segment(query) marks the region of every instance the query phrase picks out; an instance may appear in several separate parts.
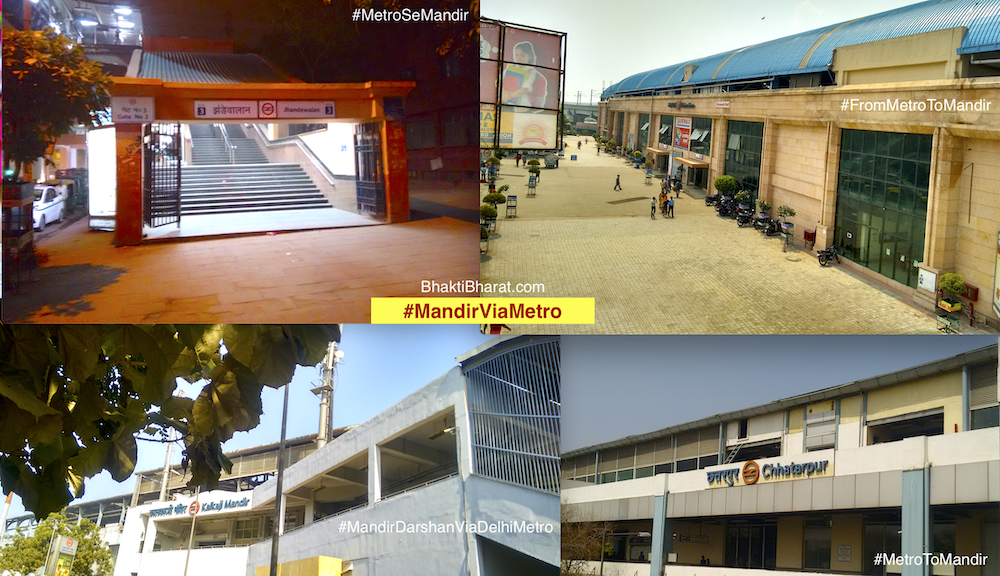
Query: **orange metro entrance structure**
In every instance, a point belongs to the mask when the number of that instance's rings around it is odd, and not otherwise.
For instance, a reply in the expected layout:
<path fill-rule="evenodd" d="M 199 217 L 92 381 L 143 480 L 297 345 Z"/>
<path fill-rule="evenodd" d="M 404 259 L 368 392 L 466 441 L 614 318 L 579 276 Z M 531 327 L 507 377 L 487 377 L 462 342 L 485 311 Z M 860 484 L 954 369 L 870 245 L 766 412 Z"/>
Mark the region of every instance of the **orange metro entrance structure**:
<path fill-rule="evenodd" d="M 116 155 L 115 242 L 117 246 L 139 245 L 143 239 L 143 225 L 150 217 L 149 186 L 150 156 L 157 154 L 155 144 L 150 146 L 150 124 L 233 122 L 263 124 L 293 120 L 297 123 L 322 122 L 350 122 L 355 124 L 355 153 L 360 206 L 360 190 L 367 186 L 381 194 L 375 214 L 386 223 L 406 222 L 409 218 L 409 200 L 405 132 L 402 100 L 415 86 L 414 82 L 374 81 L 361 83 L 311 84 L 298 81 L 259 83 L 209 83 L 168 81 L 150 78 L 116 77 L 110 89 L 116 131 L 115 142 Z M 310 117 L 308 111 L 320 103 L 334 105 L 325 113 Z M 177 157 L 177 219 L 179 223 L 180 161 Z M 296 111 L 284 117 L 280 110 Z M 143 109 L 142 104 L 152 104 L 152 110 Z M 138 108 L 128 107 L 129 102 L 139 104 Z M 139 114 L 130 114 L 137 109 L 145 110 Z M 165 205 L 161 197 L 159 206 Z"/>

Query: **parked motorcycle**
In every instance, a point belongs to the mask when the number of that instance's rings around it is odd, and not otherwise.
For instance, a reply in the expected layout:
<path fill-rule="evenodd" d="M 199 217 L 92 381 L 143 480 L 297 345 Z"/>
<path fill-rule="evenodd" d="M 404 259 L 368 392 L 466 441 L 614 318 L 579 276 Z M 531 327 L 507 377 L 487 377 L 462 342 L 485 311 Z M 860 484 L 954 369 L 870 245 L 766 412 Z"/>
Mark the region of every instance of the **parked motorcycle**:
<path fill-rule="evenodd" d="M 759 212 L 753 220 L 753 225 L 756 230 L 760 231 L 764 229 L 764 228 L 770 220 L 770 216 L 764 212 Z"/>
<path fill-rule="evenodd" d="M 761 229 L 762 234 L 767 236 L 776 235 L 781 232 L 780 220 L 769 218 L 767 218 L 763 225 Z"/>
<path fill-rule="evenodd" d="M 736 221 L 738 226 L 741 227 L 753 224 L 754 218 L 754 213 L 752 207 L 744 204 L 741 204 L 738 208 L 736 215 Z"/>
<path fill-rule="evenodd" d="M 721 194 L 716 194 L 714 195 L 709 195 L 705 196 L 705 202 L 706 206 L 713 205 L 717 205 L 721 198 Z"/>
<path fill-rule="evenodd" d="M 840 262 L 839 257 L 835 245 L 832 245 L 826 249 L 819 252 L 818 257 L 820 265 L 826 267 L 834 258 L 839 264 Z"/>
<path fill-rule="evenodd" d="M 725 217 L 731 217 L 735 216 L 737 209 L 737 202 L 735 198 L 731 196 L 723 196 L 720 200 L 716 209 L 719 215 Z"/>

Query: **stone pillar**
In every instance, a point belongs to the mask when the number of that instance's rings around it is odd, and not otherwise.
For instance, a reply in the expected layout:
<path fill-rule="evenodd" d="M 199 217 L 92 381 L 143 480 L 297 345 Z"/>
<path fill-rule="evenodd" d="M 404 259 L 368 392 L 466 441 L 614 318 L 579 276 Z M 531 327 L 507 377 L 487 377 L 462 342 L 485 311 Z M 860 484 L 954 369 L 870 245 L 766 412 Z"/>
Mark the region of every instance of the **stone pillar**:
<path fill-rule="evenodd" d="M 772 119 L 767 118 L 764 122 L 760 173 L 758 199 L 767 201 L 774 204 L 774 195 L 772 191 L 772 178 L 775 164 L 776 146 L 776 135 L 777 125 Z"/>
<path fill-rule="evenodd" d="M 922 264 L 929 268 L 945 271 L 952 270 L 955 266 L 955 257 L 958 241 L 958 217 L 965 139 L 954 136 L 948 130 L 939 127 L 935 129 L 931 160 L 930 189 L 928 195 L 927 227 L 924 245 L 924 259 Z"/>
<path fill-rule="evenodd" d="M 937 127 L 933 136 L 926 226 L 924 244 L 923 261 L 918 264 L 919 268 L 932 273 L 935 279 L 933 289 L 937 290 L 937 276 L 955 269 L 959 230 L 958 217 L 961 189 L 965 139 L 953 136 L 947 129 Z M 914 304 L 926 310 L 933 310 L 936 305 L 936 293 L 926 289 L 918 289 L 914 296 Z"/>
<path fill-rule="evenodd" d="M 386 218 L 387 222 L 392 223 L 404 222 L 408 221 L 410 212 L 405 134 L 405 126 L 402 121 L 394 120 L 387 120 L 381 123 L 383 164 L 383 175 L 385 186 Z"/>
<path fill-rule="evenodd" d="M 906 556 L 923 558 L 923 553 L 932 551 L 932 545 L 930 521 L 929 490 L 929 468 L 916 469 L 903 471 L 902 500 L 901 555 Z M 904 564 L 902 568 L 902 576 L 926 576 L 930 573 L 927 565 L 908 565 Z"/>
<path fill-rule="evenodd" d="M 142 124 L 118 124 L 116 128 L 117 183 L 116 204 L 115 244 L 120 247 L 140 244 L 142 237 L 143 210 L 142 189 Z"/>
<path fill-rule="evenodd" d="M 833 235 L 835 228 L 835 212 L 836 208 L 839 162 L 842 130 L 833 123 L 827 122 L 826 156 L 824 175 L 823 194 L 821 200 L 821 216 L 816 228 L 816 241 L 814 247 L 817 251 L 827 249 L 834 241 Z"/>
<path fill-rule="evenodd" d="M 650 576 L 662 576 L 664 565 L 672 551 L 673 537 L 673 520 L 666 517 L 668 492 L 663 494 L 655 496 L 653 511 L 653 525 L 651 541 L 650 562 Z"/>
<path fill-rule="evenodd" d="M 712 191 L 715 177 L 720 176 L 725 174 L 725 155 L 728 126 L 728 120 L 725 118 L 715 118 L 713 121 L 712 133 L 710 147 L 709 171 L 706 182 L 706 190 Z"/>

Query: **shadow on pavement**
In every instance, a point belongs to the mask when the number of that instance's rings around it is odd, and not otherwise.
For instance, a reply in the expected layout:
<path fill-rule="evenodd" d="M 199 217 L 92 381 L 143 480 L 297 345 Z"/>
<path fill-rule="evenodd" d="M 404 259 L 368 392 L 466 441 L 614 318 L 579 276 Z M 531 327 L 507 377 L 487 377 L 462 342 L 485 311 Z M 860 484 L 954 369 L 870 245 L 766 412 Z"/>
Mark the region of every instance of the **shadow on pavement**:
<path fill-rule="evenodd" d="M 52 309 L 51 315 L 71 317 L 91 308 L 90 304 L 81 301 L 85 296 L 96 293 L 105 287 L 115 282 L 126 270 L 107 266 L 87 264 L 78 264 L 66 266 L 43 267 L 35 271 L 30 281 L 22 284 L 15 293 L 4 293 L 2 316 L 5 322 L 28 322 L 33 313 L 46 306 Z"/>
<path fill-rule="evenodd" d="M 410 202 L 410 217 L 411 221 L 443 216 L 469 222 L 478 223 L 480 218 L 479 210 L 473 209 L 469 209 L 453 206 L 446 205 L 441 203 L 411 197 Z"/>

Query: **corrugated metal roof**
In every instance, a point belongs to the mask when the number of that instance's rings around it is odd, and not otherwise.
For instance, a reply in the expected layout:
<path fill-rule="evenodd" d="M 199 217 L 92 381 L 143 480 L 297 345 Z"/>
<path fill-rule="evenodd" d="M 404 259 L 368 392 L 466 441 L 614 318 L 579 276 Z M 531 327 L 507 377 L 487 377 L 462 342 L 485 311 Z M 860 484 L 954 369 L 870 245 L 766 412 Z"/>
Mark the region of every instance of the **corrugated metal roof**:
<path fill-rule="evenodd" d="M 275 83 L 294 82 L 293 78 L 277 69 L 261 57 L 251 54 L 192 53 L 181 52 L 143 52 L 138 78 L 157 79 L 170 82 L 207 83 L 223 83 L 227 84 L 248 83 Z"/>
<path fill-rule="evenodd" d="M 745 409 L 719 414 L 691 422 L 675 425 L 648 433 L 629 436 L 617 440 L 571 450 L 561 454 L 561 458 L 570 458 L 613 447 L 634 445 L 648 440 L 666 437 L 683 431 L 697 429 L 760 415 L 784 411 L 791 408 L 801 407 L 823 400 L 829 400 L 854 394 L 864 391 L 902 384 L 958 370 L 965 365 L 972 365 L 984 362 L 996 362 L 1000 353 L 997 346 L 991 345 L 921 365 L 800 395 Z"/>
<path fill-rule="evenodd" d="M 811 73 L 826 70 L 831 65 L 835 48 L 962 26 L 969 28 L 957 53 L 969 54 L 1000 50 L 1000 0 L 930 0 L 924 2 L 727 52 L 632 75 L 604 90 L 603 97 L 630 92 L 797 74 Z M 689 65 L 697 65 L 688 82 L 683 82 L 684 68 Z"/>

